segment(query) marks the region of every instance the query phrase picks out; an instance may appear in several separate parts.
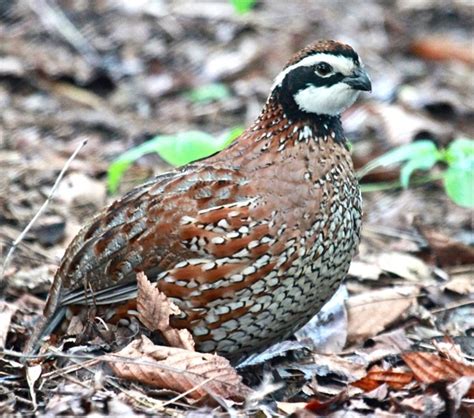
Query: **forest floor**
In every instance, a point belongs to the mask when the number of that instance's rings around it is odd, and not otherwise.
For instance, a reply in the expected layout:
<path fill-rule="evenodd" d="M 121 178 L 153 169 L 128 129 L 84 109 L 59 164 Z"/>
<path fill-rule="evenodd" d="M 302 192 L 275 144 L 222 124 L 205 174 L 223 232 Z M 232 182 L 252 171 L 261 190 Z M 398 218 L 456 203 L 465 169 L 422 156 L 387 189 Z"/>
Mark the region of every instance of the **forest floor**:
<path fill-rule="evenodd" d="M 317 39 L 334 38 L 349 43 L 358 51 L 373 80 L 373 94 L 364 96 L 342 116 L 345 131 L 352 144 L 356 169 L 392 148 L 421 139 L 431 139 L 442 149 L 459 137 L 474 138 L 473 11 L 470 1 L 341 1 L 261 1 L 247 14 L 238 14 L 228 1 L 153 1 L 20 0 L 0 2 L 0 252 L 3 262 L 12 244 L 41 207 L 69 157 L 87 139 L 43 213 L 16 248 L 0 282 L 3 296 L 0 306 L 0 414 L 89 415 L 226 415 L 365 416 L 389 417 L 418 416 L 474 416 L 474 238 L 472 212 L 453 203 L 445 193 L 441 180 L 401 189 L 398 168 L 384 168 L 363 178 L 364 218 L 361 247 L 344 284 L 328 306 L 300 333 L 236 369 L 224 365 L 233 380 L 231 388 L 212 370 L 180 382 L 183 372 L 164 368 L 162 379 L 175 382 L 173 387 L 160 386 L 142 369 L 125 376 L 103 347 L 50 346 L 50 355 L 24 365 L 21 352 L 35 320 L 41 313 L 51 280 L 65 249 L 86 219 L 136 184 L 171 167 L 154 153 L 141 158 L 128 170 L 115 195 L 107 191 L 107 169 L 118 155 L 154 136 L 196 130 L 219 135 L 239 126 L 247 126 L 258 114 L 275 76 L 294 52 Z M 137 340 L 138 348 L 146 351 L 147 340 Z M 445 168 L 439 164 L 431 172 L 440 174 Z M 182 363 L 196 361 L 191 354 Z M 157 361 L 148 353 L 149 362 Z"/>

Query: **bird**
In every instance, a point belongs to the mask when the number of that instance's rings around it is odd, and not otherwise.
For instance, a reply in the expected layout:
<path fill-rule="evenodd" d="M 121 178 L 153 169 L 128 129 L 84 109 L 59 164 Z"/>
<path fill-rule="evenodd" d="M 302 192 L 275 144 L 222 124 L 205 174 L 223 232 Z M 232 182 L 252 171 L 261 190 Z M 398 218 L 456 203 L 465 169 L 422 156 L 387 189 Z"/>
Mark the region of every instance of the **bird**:
<path fill-rule="evenodd" d="M 170 324 L 177 329 L 189 329 L 199 352 L 216 353 L 230 359 L 242 359 L 289 337 L 311 319 L 335 292 L 346 274 L 359 243 L 362 214 L 361 192 L 354 171 L 348 143 L 343 131 L 340 114 L 355 102 L 361 91 L 371 92 L 371 81 L 358 55 L 351 46 L 331 39 L 312 43 L 294 55 L 274 80 L 270 93 L 258 117 L 229 147 L 212 156 L 162 174 L 134 188 L 95 216 L 83 227 L 67 248 L 51 285 L 43 314 L 26 345 L 26 352 L 37 351 L 46 336 L 59 332 L 74 312 L 105 323 L 115 320 L 126 325 L 136 315 L 137 273 L 144 272 L 152 284 L 180 309 L 180 313 L 170 317 Z"/>

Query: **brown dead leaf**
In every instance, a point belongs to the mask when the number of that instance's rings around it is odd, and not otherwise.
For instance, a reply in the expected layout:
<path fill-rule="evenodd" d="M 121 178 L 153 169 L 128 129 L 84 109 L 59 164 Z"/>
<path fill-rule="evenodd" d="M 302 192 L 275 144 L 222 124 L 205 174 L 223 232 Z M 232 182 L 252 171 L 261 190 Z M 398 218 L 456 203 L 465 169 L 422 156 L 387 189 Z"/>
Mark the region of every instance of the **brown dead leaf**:
<path fill-rule="evenodd" d="M 348 341 L 351 342 L 361 341 L 374 336 L 381 332 L 405 314 L 409 309 L 417 303 L 416 298 L 420 291 L 415 286 L 403 286 L 377 290 L 350 297 L 346 304 L 348 315 Z"/>
<path fill-rule="evenodd" d="M 470 65 L 474 65 L 474 52 L 471 43 L 461 43 L 454 40 L 443 37 L 435 36 L 437 37 L 427 37 L 416 40 L 410 45 L 410 52 L 423 59 L 434 61 L 442 61 L 453 60 L 462 62 Z"/>
<path fill-rule="evenodd" d="M 395 369 L 384 370 L 377 366 L 373 366 L 364 378 L 350 384 L 361 389 L 366 392 L 370 392 L 385 383 L 392 389 L 401 389 L 413 380 L 414 377 L 412 373 L 403 372 L 394 370 Z"/>
<path fill-rule="evenodd" d="M 17 307 L 11 304 L 4 301 L 0 301 L 0 348 L 4 348 L 6 340 L 10 325 L 11 319 L 13 315 L 16 311 Z"/>
<path fill-rule="evenodd" d="M 474 366 L 465 364 L 449 359 L 445 359 L 434 353 L 420 352 L 410 352 L 402 355 L 403 360 L 413 372 L 416 379 L 420 382 L 426 384 L 432 384 L 441 381 L 448 381 L 453 382 L 465 376 L 470 377 L 474 377 Z"/>
<path fill-rule="evenodd" d="M 170 346 L 194 351 L 194 341 L 189 331 L 185 329 L 179 330 L 171 327 L 169 321 L 170 315 L 177 315 L 181 312 L 179 308 L 166 297 L 156 286 L 152 285 L 144 273 L 140 271 L 137 275 L 138 288 L 137 303 L 137 308 L 139 315 L 139 319 L 150 331 L 160 331 L 163 336 Z"/>
<path fill-rule="evenodd" d="M 347 399 L 348 395 L 346 391 L 341 391 L 339 394 L 323 402 L 317 399 L 313 399 L 308 402 L 305 407 L 305 410 L 310 411 L 315 414 L 325 416 L 330 413 L 332 408 L 337 404 L 343 403 Z"/>
<path fill-rule="evenodd" d="M 106 360 L 116 375 L 125 379 L 136 381 L 156 387 L 185 393 L 188 399 L 202 402 L 207 395 L 217 396 L 238 401 L 242 401 L 249 392 L 249 388 L 243 384 L 241 378 L 230 364 L 228 360 L 220 356 L 196 352 L 172 347 L 156 346 L 146 337 L 142 336 L 117 353 L 106 356 Z"/>
<path fill-rule="evenodd" d="M 419 233 L 426 239 L 435 259 L 436 264 L 442 267 L 457 265 L 470 265 L 474 264 L 474 248 L 464 244 L 430 227 L 423 225 L 418 221 L 415 220 L 414 224 Z"/>

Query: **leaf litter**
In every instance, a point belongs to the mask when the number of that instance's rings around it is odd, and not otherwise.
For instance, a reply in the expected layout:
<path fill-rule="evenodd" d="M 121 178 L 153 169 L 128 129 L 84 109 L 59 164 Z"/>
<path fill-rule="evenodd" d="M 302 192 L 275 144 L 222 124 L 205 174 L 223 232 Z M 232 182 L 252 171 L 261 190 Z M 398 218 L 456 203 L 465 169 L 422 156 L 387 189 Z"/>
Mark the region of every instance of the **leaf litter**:
<path fill-rule="evenodd" d="M 69 156 L 83 139 L 88 138 L 88 145 L 71 164 L 65 179 L 35 227 L 19 244 L 6 271 L 2 300 L 0 340 L 5 343 L 0 364 L 0 410 L 3 414 L 96 415 L 217 415 L 374 416 L 378 417 L 427 416 L 470 416 L 474 414 L 472 381 L 474 313 L 472 213 L 451 203 L 439 181 L 401 191 L 398 186 L 387 190 L 384 184 L 399 179 L 397 167 L 382 167 L 363 181 L 375 182 L 378 191 L 364 193 L 364 228 L 361 246 L 343 290 L 296 337 L 280 343 L 240 365 L 232 365 L 222 357 L 194 352 L 190 335 L 169 326 L 169 317 L 177 310 L 143 275 L 139 275 L 139 314 L 131 334 L 112 324 L 93 322 L 103 336 L 77 343 L 75 335 L 86 329 L 88 318 L 76 317 L 64 339 L 48 341 L 41 356 L 26 363 L 21 351 L 41 310 L 49 282 L 68 242 L 85 220 L 115 196 L 106 196 L 108 164 L 126 151 L 156 136 L 199 130 L 217 136 L 235 126 L 247 125 L 256 115 L 270 88 L 272 78 L 293 51 L 316 38 L 334 36 L 356 45 L 374 80 L 374 96 L 363 99 L 341 118 L 353 145 L 355 166 L 359 168 L 397 145 L 428 138 L 444 149 L 457 137 L 473 137 L 472 52 L 467 45 L 472 37 L 472 20 L 464 2 L 453 2 L 448 18 L 443 5 L 430 0 L 421 2 L 400 1 L 387 6 L 371 0 L 346 12 L 336 3 L 260 2 L 246 14 L 237 16 L 229 4 L 198 2 L 112 2 L 103 4 L 58 2 L 56 8 L 29 7 L 17 0 L 0 7 L 0 167 L 0 248 L 3 256 L 41 206 Z M 156 155 L 147 155 L 134 162 L 119 186 L 119 194 L 148 177 L 171 168 Z M 188 94 L 215 83 L 225 86 L 226 94 L 196 104 Z M 170 347 L 157 345 L 148 337 L 158 331 Z M 70 24 L 80 32 L 62 33 Z M 54 15 L 62 25 L 47 24 Z"/>

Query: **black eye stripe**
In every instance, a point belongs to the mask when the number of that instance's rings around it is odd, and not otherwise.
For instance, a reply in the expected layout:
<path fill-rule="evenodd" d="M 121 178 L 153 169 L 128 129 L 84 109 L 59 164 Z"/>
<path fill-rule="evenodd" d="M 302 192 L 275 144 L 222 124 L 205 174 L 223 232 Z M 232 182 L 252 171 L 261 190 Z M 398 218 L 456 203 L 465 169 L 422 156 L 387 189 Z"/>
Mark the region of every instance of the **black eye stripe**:
<path fill-rule="evenodd" d="M 334 73 L 329 76 L 322 77 L 315 73 L 315 66 L 310 67 L 300 67 L 293 70 L 285 77 L 283 84 L 285 84 L 285 90 L 290 93 L 294 94 L 310 85 L 317 87 L 330 86 L 339 82 L 345 77 L 340 73 Z"/>

